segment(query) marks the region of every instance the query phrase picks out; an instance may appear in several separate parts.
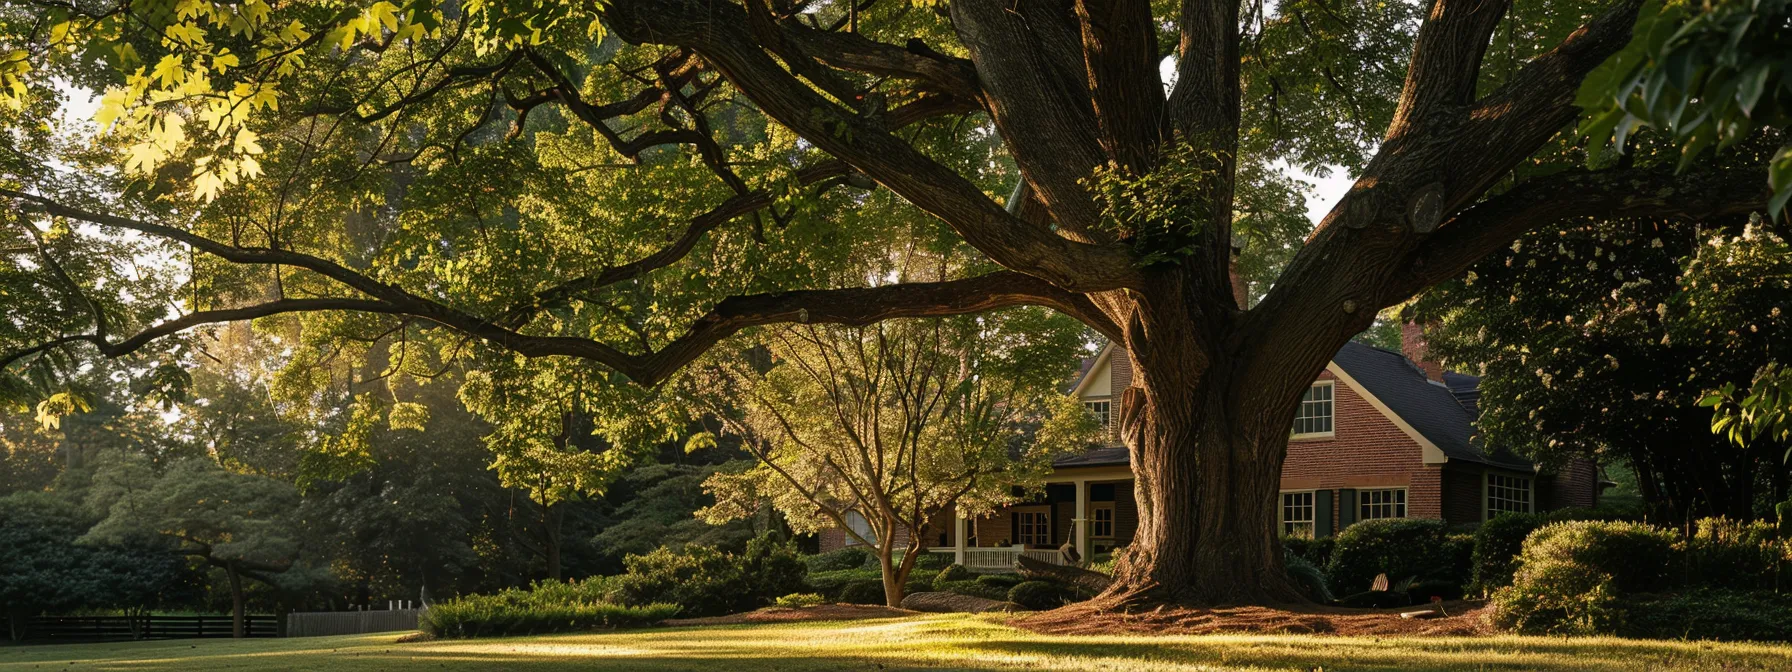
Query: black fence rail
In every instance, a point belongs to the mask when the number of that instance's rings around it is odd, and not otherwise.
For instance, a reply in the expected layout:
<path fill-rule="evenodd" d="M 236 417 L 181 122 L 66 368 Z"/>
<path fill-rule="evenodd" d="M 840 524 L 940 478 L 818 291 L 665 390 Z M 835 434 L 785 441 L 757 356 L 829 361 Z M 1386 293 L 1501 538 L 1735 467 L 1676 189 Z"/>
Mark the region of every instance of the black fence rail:
<path fill-rule="evenodd" d="M 154 615 L 140 617 L 118 616 L 41 616 L 25 618 L 16 624 L 0 617 L 0 633 L 8 634 L 13 641 L 40 642 L 60 641 L 71 642 L 121 641 L 147 639 L 226 638 L 233 637 L 233 624 L 231 615 L 201 615 L 193 616 Z M 280 617 L 272 615 L 246 615 L 244 621 L 245 637 L 279 637 L 282 633 Z"/>

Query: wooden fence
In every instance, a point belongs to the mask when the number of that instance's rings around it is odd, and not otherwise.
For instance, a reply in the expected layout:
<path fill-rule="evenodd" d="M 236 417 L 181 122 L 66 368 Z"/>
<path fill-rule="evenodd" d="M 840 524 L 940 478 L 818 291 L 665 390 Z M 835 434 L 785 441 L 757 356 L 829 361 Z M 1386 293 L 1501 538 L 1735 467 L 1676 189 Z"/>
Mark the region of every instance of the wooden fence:
<path fill-rule="evenodd" d="M 22 628 L 13 628 L 14 624 L 1 619 L 0 634 L 10 633 L 13 639 L 20 641 L 122 641 L 140 639 L 226 638 L 234 636 L 231 615 L 200 615 L 194 616 L 152 615 L 135 617 L 123 616 L 40 616 L 23 619 Z M 245 615 L 245 635 L 249 637 L 280 637 L 279 617 L 271 615 Z"/>
<path fill-rule="evenodd" d="M 298 612 L 286 614 L 285 637 L 296 637 L 359 634 L 416 630 L 424 609 L 396 609 L 338 612 Z"/>

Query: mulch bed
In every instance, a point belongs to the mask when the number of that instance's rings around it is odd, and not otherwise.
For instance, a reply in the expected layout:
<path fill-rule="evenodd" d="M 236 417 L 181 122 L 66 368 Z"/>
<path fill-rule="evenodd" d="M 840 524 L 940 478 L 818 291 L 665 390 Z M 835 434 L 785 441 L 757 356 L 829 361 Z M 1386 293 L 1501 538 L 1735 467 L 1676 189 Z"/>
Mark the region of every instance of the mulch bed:
<path fill-rule="evenodd" d="M 1469 636 L 1494 634 L 1483 618 L 1484 601 L 1450 601 L 1442 604 L 1449 616 L 1426 619 L 1402 619 L 1399 612 L 1421 610 L 1424 606 L 1399 609 L 1350 609 L 1316 606 L 1306 606 L 1284 609 L 1265 607 L 1201 608 L 1167 606 L 1130 612 L 1105 609 L 1085 603 L 1013 618 L 1007 622 L 1016 627 L 1047 634 L 1098 635 L 1126 634 L 1137 635 L 1178 635 L 1232 633 L 1269 634 L 1318 634 L 1348 636 Z"/>
<path fill-rule="evenodd" d="M 799 608 L 779 607 L 768 607 L 749 612 L 723 616 L 665 620 L 661 625 L 672 626 L 722 625 L 811 621 L 853 620 L 902 617 L 917 615 L 921 613 L 904 609 L 873 605 L 833 604 Z"/>

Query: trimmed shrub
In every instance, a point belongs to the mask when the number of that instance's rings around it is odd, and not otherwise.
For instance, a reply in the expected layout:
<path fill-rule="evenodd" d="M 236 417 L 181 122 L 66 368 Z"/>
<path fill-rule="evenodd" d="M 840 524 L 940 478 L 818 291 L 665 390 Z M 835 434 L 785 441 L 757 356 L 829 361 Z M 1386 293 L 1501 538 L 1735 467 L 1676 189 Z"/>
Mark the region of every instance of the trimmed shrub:
<path fill-rule="evenodd" d="M 803 561 L 807 567 L 808 572 L 826 572 L 861 568 L 870 554 L 864 549 L 859 547 L 849 547 L 833 551 L 804 557 Z"/>
<path fill-rule="evenodd" d="M 610 578 L 609 601 L 625 605 L 638 606 L 656 603 L 680 604 L 684 616 L 711 616 L 750 610 L 763 606 L 780 596 L 801 591 L 804 587 L 804 564 L 792 545 L 775 541 L 767 535 L 750 541 L 744 554 L 736 555 L 701 546 L 688 546 L 678 552 L 664 547 L 644 555 L 630 555 L 624 558 L 626 573 Z"/>
<path fill-rule="evenodd" d="M 918 574 L 922 570 L 939 571 L 954 563 L 951 554 L 928 552 L 924 551 L 917 556 L 915 563 L 915 569 Z"/>
<path fill-rule="evenodd" d="M 1471 556 L 1472 573 L 1471 584 L 1476 591 L 1487 592 L 1511 584 L 1513 575 L 1518 565 L 1517 560 L 1526 537 L 1547 522 L 1542 515 L 1528 513 L 1507 513 L 1495 517 L 1482 524 L 1473 537 Z"/>
<path fill-rule="evenodd" d="M 800 554 L 790 542 L 775 540 L 768 532 L 749 541 L 741 560 L 741 573 L 749 587 L 755 607 L 769 603 L 777 597 L 797 592 L 803 589 L 807 568 Z"/>
<path fill-rule="evenodd" d="M 1752 640 L 1785 642 L 1792 638 L 1792 598 L 1768 591 L 1738 591 L 1717 589 L 1695 591 L 1670 595 L 1641 595 L 1624 600 L 1631 620 L 1621 632 L 1626 636 L 1662 639 L 1708 639 L 1730 641 Z"/>
<path fill-rule="evenodd" d="M 1774 588 L 1775 569 L 1784 552 L 1777 538 L 1774 526 L 1764 521 L 1738 522 L 1719 517 L 1700 519 L 1696 525 L 1696 530 L 1688 545 L 1689 577 L 1694 585 L 1741 590 Z"/>
<path fill-rule="evenodd" d="M 1283 548 L 1288 554 L 1300 557 L 1317 567 L 1322 567 L 1328 563 L 1334 549 L 1336 541 L 1334 537 L 1312 538 L 1296 536 L 1282 536 L 1282 542 Z"/>
<path fill-rule="evenodd" d="M 582 582 L 540 582 L 528 589 L 511 589 L 490 595 L 472 595 L 437 602 L 424 612 L 419 624 L 421 629 L 437 637 L 450 638 L 526 635 L 608 628 L 640 627 L 653 624 L 679 614 L 680 605 L 659 603 L 630 606 L 615 604 L 601 598 L 608 582 L 601 580 Z"/>
<path fill-rule="evenodd" d="M 842 591 L 850 583 L 869 580 L 881 581 L 881 571 L 854 568 L 820 572 L 812 572 L 806 577 L 805 582 L 809 589 L 830 599 L 838 600 Z"/>
<path fill-rule="evenodd" d="M 1491 620 L 1498 627 L 1529 634 L 1591 635 L 1616 633 L 1624 627 L 1628 614 L 1618 598 L 1628 593 L 1657 591 L 1667 586 L 1678 553 L 1675 534 L 1638 523 L 1581 521 L 1550 524 L 1537 530 L 1524 541 L 1512 584 L 1495 592 Z"/>
<path fill-rule="evenodd" d="M 1472 578 L 1473 568 L 1474 532 L 1459 532 L 1446 533 L 1444 541 L 1444 554 L 1448 559 L 1447 578 L 1459 585 L 1466 585 Z M 1447 577 L 1431 577 L 1440 580 Z"/>
<path fill-rule="evenodd" d="M 987 585 L 974 580 L 946 581 L 936 581 L 932 586 L 934 591 L 949 592 L 1001 601 L 1007 599 L 1008 589 Z"/>
<path fill-rule="evenodd" d="M 1027 581 L 1017 574 L 986 574 L 975 577 L 977 582 L 988 586 L 1004 589 L 1009 589 Z"/>
<path fill-rule="evenodd" d="M 887 602 L 881 578 L 872 580 L 863 580 L 850 582 L 843 588 L 837 600 L 841 602 L 853 604 L 864 604 L 883 605 Z"/>
<path fill-rule="evenodd" d="M 1285 570 L 1287 575 L 1309 599 L 1322 604 L 1333 602 L 1334 594 L 1329 590 L 1327 577 L 1323 570 L 1305 557 L 1296 554 L 1290 549 L 1285 549 Z"/>
<path fill-rule="evenodd" d="M 1378 519 L 1355 523 L 1338 535 L 1332 555 L 1326 569 L 1332 591 L 1336 594 L 1355 594 L 1369 589 L 1377 575 L 1385 573 L 1392 583 L 1408 579 L 1461 579 L 1452 575 L 1452 561 L 1445 543 L 1445 524 L 1439 520 L 1417 519 Z"/>
<path fill-rule="evenodd" d="M 1006 600 L 1034 610 L 1049 610 L 1077 601 L 1079 597 L 1075 591 L 1064 585 L 1047 581 L 1023 581 L 1012 586 L 1006 594 Z"/>
<path fill-rule="evenodd" d="M 774 602 L 775 606 L 787 608 L 801 608 L 826 604 L 827 600 L 821 595 L 814 593 L 793 593 L 777 598 Z"/>
<path fill-rule="evenodd" d="M 949 582 L 970 580 L 974 578 L 970 571 L 961 565 L 953 564 L 942 570 L 936 576 L 933 581 L 935 589 L 939 590 L 938 585 L 942 582 Z"/>

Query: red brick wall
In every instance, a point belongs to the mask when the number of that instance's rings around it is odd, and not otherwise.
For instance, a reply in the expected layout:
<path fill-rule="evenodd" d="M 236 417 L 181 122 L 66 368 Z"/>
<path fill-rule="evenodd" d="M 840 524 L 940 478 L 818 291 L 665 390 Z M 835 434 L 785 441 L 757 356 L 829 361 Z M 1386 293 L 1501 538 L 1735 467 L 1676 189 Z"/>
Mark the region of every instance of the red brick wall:
<path fill-rule="evenodd" d="M 1574 507 L 1590 508 L 1597 504 L 1598 478 L 1596 468 L 1592 462 L 1578 458 L 1568 462 L 1554 476 L 1549 486 L 1547 505 L 1550 509 Z"/>
<path fill-rule="evenodd" d="M 1325 371 L 1317 379 L 1334 381 L 1334 434 L 1331 438 L 1290 440 L 1282 472 L 1282 490 L 1307 490 L 1348 488 L 1407 487 L 1407 517 L 1437 518 L 1443 515 L 1440 499 L 1441 477 L 1436 466 L 1424 464 L 1422 448 L 1348 384 Z M 1338 530 L 1337 503 L 1340 498 L 1334 497 L 1333 529 Z"/>
<path fill-rule="evenodd" d="M 1478 465 L 1465 465 L 1461 467 L 1446 468 L 1443 472 L 1444 485 L 1443 518 L 1452 523 L 1476 523 L 1481 521 L 1483 513 L 1483 490 L 1482 485 L 1485 471 Z"/>

